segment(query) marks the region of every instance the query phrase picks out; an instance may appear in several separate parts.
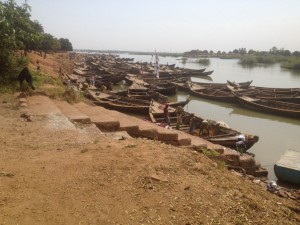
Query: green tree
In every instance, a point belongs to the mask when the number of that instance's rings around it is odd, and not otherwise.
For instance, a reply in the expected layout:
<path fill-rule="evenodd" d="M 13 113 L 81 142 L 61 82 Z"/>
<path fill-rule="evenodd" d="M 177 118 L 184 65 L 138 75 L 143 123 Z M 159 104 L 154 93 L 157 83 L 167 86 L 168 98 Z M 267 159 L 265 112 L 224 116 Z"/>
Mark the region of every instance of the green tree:
<path fill-rule="evenodd" d="M 248 53 L 247 52 L 246 48 L 239 48 L 238 52 L 240 52 L 238 53 L 243 55 Z"/>
<path fill-rule="evenodd" d="M 69 39 L 63 38 L 61 38 L 60 37 L 59 42 L 60 40 L 61 50 L 68 51 L 73 51 L 73 48 L 71 42 L 70 43 Z"/>
<path fill-rule="evenodd" d="M 0 2 L 0 50 L 0 79 L 1 77 L 0 83 L 3 83 L 3 79 L 10 73 L 19 65 L 20 66 L 24 64 L 24 59 L 18 59 L 15 54 L 15 50 L 22 49 L 26 46 L 26 40 L 28 40 L 28 29 L 30 22 L 30 7 L 26 3 L 21 6 L 17 5 L 14 0 L 9 0 L 5 2 Z"/>
<path fill-rule="evenodd" d="M 51 50 L 55 51 L 60 49 L 61 47 L 59 40 L 52 35 L 47 33 L 45 33 L 42 38 L 41 43 L 41 49 L 46 52 L 47 51 L 51 51 Z"/>
<path fill-rule="evenodd" d="M 278 52 L 278 48 L 274 46 L 274 47 L 271 48 L 269 52 L 269 53 L 273 54 L 277 54 Z"/>
<path fill-rule="evenodd" d="M 293 57 L 294 56 L 300 57 L 300 51 L 294 51 L 293 53 Z"/>

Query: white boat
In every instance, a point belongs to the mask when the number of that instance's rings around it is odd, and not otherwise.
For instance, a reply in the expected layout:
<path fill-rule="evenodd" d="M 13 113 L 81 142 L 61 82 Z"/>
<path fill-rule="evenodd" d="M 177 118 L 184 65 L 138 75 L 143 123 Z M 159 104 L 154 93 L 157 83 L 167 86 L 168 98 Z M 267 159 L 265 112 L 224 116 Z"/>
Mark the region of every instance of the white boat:
<path fill-rule="evenodd" d="M 291 150 L 287 150 L 276 163 L 274 166 L 274 170 L 276 177 L 280 180 L 295 184 L 300 184 L 300 152 L 295 151 Z"/>

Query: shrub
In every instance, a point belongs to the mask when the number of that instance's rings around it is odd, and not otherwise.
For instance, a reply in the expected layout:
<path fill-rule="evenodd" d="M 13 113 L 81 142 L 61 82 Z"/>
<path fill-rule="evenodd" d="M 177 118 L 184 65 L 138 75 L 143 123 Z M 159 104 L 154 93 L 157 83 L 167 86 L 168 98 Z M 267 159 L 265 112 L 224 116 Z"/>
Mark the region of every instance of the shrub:
<path fill-rule="evenodd" d="M 246 56 L 242 58 L 241 58 L 239 62 L 240 64 L 245 65 L 252 66 L 257 64 L 257 58 L 254 56 Z"/>
<path fill-rule="evenodd" d="M 203 59 L 200 59 L 199 58 L 198 63 L 204 65 L 209 65 L 210 63 L 210 59 L 206 58 L 201 58 Z"/>

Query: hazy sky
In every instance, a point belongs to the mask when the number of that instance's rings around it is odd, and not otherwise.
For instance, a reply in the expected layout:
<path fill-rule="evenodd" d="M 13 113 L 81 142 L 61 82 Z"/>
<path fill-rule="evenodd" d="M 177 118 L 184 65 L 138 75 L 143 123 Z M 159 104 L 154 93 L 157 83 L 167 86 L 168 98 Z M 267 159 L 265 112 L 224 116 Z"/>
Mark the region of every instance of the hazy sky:
<path fill-rule="evenodd" d="M 194 49 L 219 51 L 228 51 L 243 47 L 247 49 L 262 50 L 268 50 L 274 46 L 294 51 L 300 49 L 300 0 L 28 0 L 28 4 L 32 7 L 32 19 L 37 20 L 43 25 L 45 32 L 49 33 L 58 38 L 68 38 L 72 43 L 75 49 L 123 50 L 142 51 L 153 51 L 182 52 Z M 24 3 L 24 0 L 18 0 L 17 3 Z"/>

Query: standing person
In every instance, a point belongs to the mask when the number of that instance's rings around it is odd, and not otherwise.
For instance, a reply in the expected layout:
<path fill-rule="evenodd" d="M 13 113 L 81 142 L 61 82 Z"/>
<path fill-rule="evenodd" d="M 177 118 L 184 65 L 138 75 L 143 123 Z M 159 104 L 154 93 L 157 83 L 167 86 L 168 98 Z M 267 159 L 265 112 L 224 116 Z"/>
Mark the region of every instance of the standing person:
<path fill-rule="evenodd" d="M 177 120 L 176 129 L 179 130 L 180 126 L 182 123 L 182 118 L 184 110 L 183 109 L 181 106 L 178 106 L 176 110 L 177 118 Z"/>
<path fill-rule="evenodd" d="M 207 120 L 203 120 L 200 126 L 200 129 L 199 136 L 209 136 L 209 125 Z"/>
<path fill-rule="evenodd" d="M 240 134 L 237 138 L 236 146 L 236 150 L 241 153 L 242 153 L 246 152 L 247 144 L 246 146 L 247 142 L 247 139 L 245 135 L 244 134 Z"/>
<path fill-rule="evenodd" d="M 191 116 L 189 122 L 190 128 L 189 129 L 189 133 L 192 134 L 194 133 L 195 127 L 195 117 L 194 113 L 191 113 Z"/>
<path fill-rule="evenodd" d="M 169 110 L 168 109 L 169 105 L 170 104 L 166 103 L 164 109 L 163 108 L 164 112 L 165 120 L 168 126 L 169 127 L 170 127 L 170 123 Z"/>

